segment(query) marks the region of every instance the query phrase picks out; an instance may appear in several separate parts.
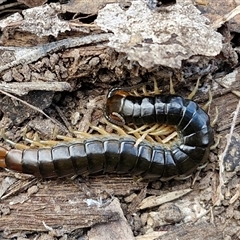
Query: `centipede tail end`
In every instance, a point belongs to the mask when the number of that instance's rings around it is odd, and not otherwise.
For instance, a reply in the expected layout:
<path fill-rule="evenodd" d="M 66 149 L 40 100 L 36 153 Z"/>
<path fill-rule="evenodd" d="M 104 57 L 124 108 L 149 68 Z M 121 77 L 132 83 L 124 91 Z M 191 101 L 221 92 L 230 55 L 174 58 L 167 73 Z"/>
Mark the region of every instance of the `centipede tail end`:
<path fill-rule="evenodd" d="M 5 161 L 7 153 L 8 155 L 8 150 L 5 148 L 1 146 L 0 147 L 0 168 L 6 168 L 6 162 Z"/>
<path fill-rule="evenodd" d="M 8 151 L 5 157 L 5 168 L 7 168 L 14 171 L 22 173 L 23 172 L 22 167 L 22 157 L 23 151 L 18 149 L 10 149 L 12 150 Z M 0 151 L 2 151 L 1 148 Z"/>

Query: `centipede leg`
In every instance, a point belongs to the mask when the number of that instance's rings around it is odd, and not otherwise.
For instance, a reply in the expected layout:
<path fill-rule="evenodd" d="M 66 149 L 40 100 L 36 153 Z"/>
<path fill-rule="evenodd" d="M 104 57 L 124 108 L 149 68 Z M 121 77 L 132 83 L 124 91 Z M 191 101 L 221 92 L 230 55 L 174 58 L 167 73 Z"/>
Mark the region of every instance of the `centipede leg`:
<path fill-rule="evenodd" d="M 104 122 L 113 129 L 116 130 L 119 135 L 124 136 L 128 136 L 128 135 L 123 129 L 118 126 L 114 124 L 113 124 L 105 119 L 104 118 Z"/>
<path fill-rule="evenodd" d="M 172 77 L 170 77 L 170 94 L 173 94 L 174 96 L 175 92 L 173 85 Z"/>
<path fill-rule="evenodd" d="M 206 167 L 208 163 L 209 162 L 207 162 L 203 164 L 198 166 L 197 169 L 198 170 L 200 170 Z"/>
<path fill-rule="evenodd" d="M 142 88 L 141 88 L 144 95 L 145 96 L 149 96 L 150 95 L 146 88 L 146 85 L 143 85 Z"/>
<path fill-rule="evenodd" d="M 220 142 L 221 136 L 218 135 L 217 137 L 217 141 L 215 141 L 214 145 L 211 146 L 210 149 L 211 150 L 217 149 L 215 148 L 218 146 Z"/>
<path fill-rule="evenodd" d="M 181 175 L 173 178 L 176 180 L 185 180 L 191 177 L 193 175 L 191 174 L 186 176 L 185 175 Z"/>
<path fill-rule="evenodd" d="M 214 118 L 211 122 L 211 125 L 213 128 L 216 123 L 218 119 L 219 113 L 218 109 L 219 108 L 215 107 L 215 114 Z"/>
<path fill-rule="evenodd" d="M 158 124 L 154 124 L 151 128 L 148 129 L 143 132 L 140 138 L 138 138 L 135 144 L 135 146 L 139 145 L 139 143 L 143 141 L 145 138 L 146 140 L 146 138 L 150 132 L 154 131 L 158 126 Z"/>
<path fill-rule="evenodd" d="M 153 79 L 154 83 L 154 94 L 158 95 L 162 92 L 161 91 L 158 86 L 156 79 L 155 78 Z"/>
<path fill-rule="evenodd" d="M 124 125 L 124 127 L 127 131 L 127 133 L 132 135 L 137 139 L 145 139 L 150 142 L 154 142 L 154 140 L 151 136 L 147 135 L 143 137 L 144 131 L 142 131 L 150 126 L 148 125 L 144 125 L 138 128 L 137 127 L 136 125 L 134 130 L 133 128 L 132 128 L 126 125 Z"/>
<path fill-rule="evenodd" d="M 49 140 L 45 141 L 41 140 L 37 137 L 38 138 L 31 139 L 27 137 L 24 137 L 24 141 L 26 141 L 26 142 L 31 144 L 30 148 L 31 147 L 50 147 L 54 146 L 59 143 L 59 141 Z"/>
<path fill-rule="evenodd" d="M 137 90 L 133 90 L 133 94 L 136 96 L 141 96 L 138 92 Z"/>
<path fill-rule="evenodd" d="M 202 109 L 206 111 L 207 111 L 207 110 L 212 102 L 212 98 L 213 100 L 211 91 L 209 91 L 209 98 L 207 102 L 206 102 L 204 106 L 202 106 Z"/>
<path fill-rule="evenodd" d="M 198 89 L 201 77 L 199 77 L 197 81 L 196 85 L 193 90 L 188 96 L 188 97 L 186 98 L 191 100 L 195 95 Z"/>
<path fill-rule="evenodd" d="M 7 135 L 6 137 L 5 133 L 3 129 L 1 132 L 1 137 L 5 142 L 9 144 L 15 148 L 20 150 L 24 150 L 29 148 L 30 147 L 24 144 L 16 143 L 13 141 L 7 138 Z"/>

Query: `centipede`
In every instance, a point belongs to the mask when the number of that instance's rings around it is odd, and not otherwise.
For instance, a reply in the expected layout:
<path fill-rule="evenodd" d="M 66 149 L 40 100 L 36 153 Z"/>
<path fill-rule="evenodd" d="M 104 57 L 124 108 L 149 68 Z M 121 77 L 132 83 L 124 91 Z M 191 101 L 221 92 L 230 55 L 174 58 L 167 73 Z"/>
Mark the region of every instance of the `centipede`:
<path fill-rule="evenodd" d="M 135 96 L 124 89 L 117 88 L 109 90 L 104 111 L 105 118 L 118 129 L 122 133 L 120 126 L 133 122 L 136 126 L 155 123 L 174 126 L 179 136 L 179 140 L 168 146 L 157 142 L 150 142 L 145 139 L 136 144 L 138 138 L 125 134 L 110 134 L 106 132 L 100 135 L 90 136 L 80 141 L 62 143 L 52 147 L 21 149 L 12 149 L 8 150 L 1 146 L 0 149 L 0 167 L 5 168 L 22 173 L 30 174 L 43 179 L 64 177 L 72 175 L 84 175 L 100 173 L 106 173 L 129 174 L 133 176 L 139 176 L 144 179 L 159 179 L 164 181 L 174 178 L 183 178 L 190 175 L 200 166 L 208 161 L 210 149 L 214 141 L 213 129 L 210 123 L 210 119 L 208 115 L 197 103 L 192 100 L 184 98 L 178 95 L 165 95 L 159 94 L 152 96 Z"/>

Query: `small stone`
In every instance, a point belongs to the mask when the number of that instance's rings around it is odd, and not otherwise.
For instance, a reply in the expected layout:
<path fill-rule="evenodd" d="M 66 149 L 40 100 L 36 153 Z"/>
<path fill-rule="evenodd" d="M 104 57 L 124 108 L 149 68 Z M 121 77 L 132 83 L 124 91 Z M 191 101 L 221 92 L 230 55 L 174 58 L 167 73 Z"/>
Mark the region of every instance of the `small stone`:
<path fill-rule="evenodd" d="M 35 184 L 34 186 L 30 187 L 27 192 L 28 196 L 30 196 L 37 192 L 38 192 L 38 188 Z"/>
<path fill-rule="evenodd" d="M 125 202 L 129 203 L 133 201 L 132 200 L 138 195 L 135 193 L 132 194 L 124 198 Z"/>

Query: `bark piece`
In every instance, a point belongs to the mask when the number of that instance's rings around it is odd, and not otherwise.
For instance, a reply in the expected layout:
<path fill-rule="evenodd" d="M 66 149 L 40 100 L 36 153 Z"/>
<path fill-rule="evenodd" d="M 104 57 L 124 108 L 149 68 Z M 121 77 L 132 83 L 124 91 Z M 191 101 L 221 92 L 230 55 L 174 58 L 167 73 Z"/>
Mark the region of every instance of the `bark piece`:
<path fill-rule="evenodd" d="M 92 227 L 88 234 L 89 239 L 93 240 L 104 239 L 112 240 L 119 239 L 119 240 L 124 239 L 133 240 L 135 239 L 132 232 L 130 227 L 128 224 L 126 219 L 123 214 L 119 201 L 116 197 L 111 204 L 104 209 L 107 210 L 114 211 L 118 213 L 120 217 L 118 221 L 110 222 L 111 223 L 102 224 Z"/>
<path fill-rule="evenodd" d="M 109 38 L 109 46 L 120 52 L 125 52 L 131 61 L 138 61 L 140 65 L 146 68 L 150 68 L 156 65 L 161 65 L 173 68 L 181 68 L 182 60 L 186 60 L 195 55 L 214 56 L 220 53 L 222 46 L 222 36 L 214 30 L 211 26 L 207 25 L 208 19 L 201 15 L 199 10 L 193 5 L 181 5 L 177 4 L 161 9 L 152 11 L 143 1 L 133 1 L 131 6 L 126 10 L 121 8 L 118 3 L 109 4 L 98 12 L 98 16 L 95 22 L 105 31 L 111 31 L 115 34 Z"/>
<path fill-rule="evenodd" d="M 119 220 L 118 219 L 123 216 L 112 207 L 108 208 L 106 206 L 109 201 L 109 196 L 114 195 L 125 195 L 134 190 L 143 188 L 144 183 L 137 183 L 132 180 L 132 178 L 122 177 L 121 178 L 117 177 L 98 176 L 97 178 L 90 178 L 86 183 L 74 184 L 74 182 L 60 179 L 51 181 L 41 182 L 37 182 L 38 191 L 29 195 L 26 193 L 19 193 L 5 199 L 1 200 L 1 204 L 10 208 L 10 213 L 0 217 L 0 232 L 4 231 L 10 234 L 20 231 L 40 231 L 38 232 L 53 230 L 64 230 L 64 233 L 69 233 L 78 229 L 83 228 L 90 227 L 96 224 Z M 102 193 L 107 193 L 108 198 L 101 200 Z M 16 188 L 14 192 L 16 193 Z"/>
<path fill-rule="evenodd" d="M 58 16 L 59 13 L 61 8 L 60 5 L 56 4 L 52 4 L 50 5 L 45 5 L 38 7 L 28 9 L 23 11 L 22 13 L 24 17 L 24 19 L 21 24 L 20 28 L 24 31 L 30 32 L 35 34 L 40 37 L 47 36 L 51 35 L 57 37 L 59 33 L 67 31 L 71 30 L 70 29 L 69 23 L 66 21 L 60 20 Z"/>
<path fill-rule="evenodd" d="M 234 133 L 232 136 L 230 144 L 223 163 L 224 165 L 225 171 L 230 172 L 234 171 L 237 167 L 239 171 L 240 162 L 239 164 L 240 158 L 240 146 L 239 141 L 240 143 L 240 137 L 238 133 Z"/>
<path fill-rule="evenodd" d="M 187 194 L 193 190 L 191 189 L 183 189 L 185 190 L 170 192 L 164 195 L 160 196 L 151 196 L 146 198 L 139 204 L 138 209 L 141 210 L 148 208 L 149 208 L 161 205 L 161 204 L 172 201 L 178 198 Z"/>

